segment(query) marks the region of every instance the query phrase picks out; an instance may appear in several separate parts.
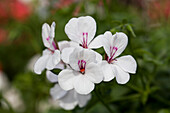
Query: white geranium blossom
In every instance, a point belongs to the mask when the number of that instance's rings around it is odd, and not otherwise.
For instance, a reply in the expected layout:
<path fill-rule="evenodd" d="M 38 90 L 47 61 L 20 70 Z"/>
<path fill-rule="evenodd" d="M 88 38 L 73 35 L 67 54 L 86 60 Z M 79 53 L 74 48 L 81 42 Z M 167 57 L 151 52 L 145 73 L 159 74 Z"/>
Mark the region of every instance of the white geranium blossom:
<path fill-rule="evenodd" d="M 103 79 L 103 74 L 101 70 L 99 65 L 97 63 L 97 58 L 95 52 L 91 50 L 79 48 L 74 48 L 74 50 L 70 53 L 68 62 L 65 62 L 71 67 L 66 69 L 65 69 L 60 72 L 58 76 L 58 81 L 61 88 L 67 91 L 73 89 L 75 89 L 76 92 L 80 94 L 89 94 L 94 88 L 94 83 L 100 83 Z M 61 55 L 63 56 L 67 56 L 67 53 L 63 54 Z"/>
<path fill-rule="evenodd" d="M 78 104 L 79 106 L 80 107 L 84 107 L 91 98 L 91 94 L 85 95 L 78 94 L 75 90 L 72 89 L 72 90 L 67 91 L 63 90 L 57 82 L 58 80 L 58 76 L 50 71 L 47 71 L 46 74 L 48 80 L 53 83 L 56 83 L 54 87 L 50 89 L 50 93 L 53 99 L 53 100 L 57 100 L 59 102 L 59 106 L 65 109 L 66 110 L 70 110 L 74 109 Z"/>
<path fill-rule="evenodd" d="M 124 84 L 128 82 L 130 78 L 130 77 L 129 73 L 133 73 L 132 74 L 136 73 L 137 64 L 134 58 L 130 55 L 124 56 L 117 58 L 116 57 L 120 55 L 125 49 L 127 45 L 128 41 L 128 38 L 125 33 L 119 32 L 113 35 L 112 34 L 112 33 L 108 31 L 104 33 L 105 34 L 100 36 L 103 36 L 102 43 L 102 44 L 107 55 L 107 57 L 106 61 L 103 61 L 102 64 L 102 68 L 104 75 L 104 81 L 109 81 L 116 77 L 116 81 L 120 84 Z"/>
<path fill-rule="evenodd" d="M 98 48 L 102 46 L 99 40 L 101 39 L 100 36 L 95 38 L 93 41 L 93 39 L 95 35 L 96 31 L 96 23 L 94 19 L 92 17 L 88 16 L 84 16 L 77 18 L 73 18 L 69 20 L 70 21 L 66 24 L 65 28 L 65 32 L 70 40 L 75 42 L 82 46 L 84 48 Z"/>
<path fill-rule="evenodd" d="M 65 32 L 70 40 L 75 43 L 77 43 L 76 47 L 81 47 L 87 49 L 94 49 L 102 47 L 101 41 L 100 40 L 102 39 L 100 35 L 98 36 L 94 39 L 94 37 L 96 33 L 96 23 L 94 19 L 92 17 L 88 16 L 84 16 L 77 18 L 73 18 L 69 20 L 70 21 L 66 24 L 65 28 Z M 68 56 L 69 56 L 71 52 L 72 52 L 74 48 L 67 48 L 62 51 L 68 54 Z M 102 57 L 100 54 L 94 51 L 96 55 L 97 59 L 97 61 L 101 61 Z M 69 57 L 62 59 L 66 61 L 64 62 L 68 62 Z"/>
<path fill-rule="evenodd" d="M 42 74 L 41 73 L 45 68 L 49 70 L 50 70 L 54 69 L 56 65 L 60 62 L 60 51 L 58 49 L 54 40 L 55 32 L 54 34 L 55 30 L 55 22 L 53 22 L 51 26 L 51 28 L 48 24 L 44 23 L 46 24 L 43 24 L 42 29 L 42 36 L 43 42 L 45 46 L 46 47 L 48 48 L 43 51 L 43 55 L 38 59 L 34 66 L 34 72 L 38 74 Z"/>
<path fill-rule="evenodd" d="M 6 99 L 9 103 L 14 111 L 20 112 L 24 112 L 23 111 L 25 108 L 25 106 L 21 97 L 19 90 L 12 86 L 11 85 L 9 82 L 9 81 L 5 73 L 3 73 L 0 69 L 0 92 L 2 95 L 2 97 Z M 9 109 L 9 107 L 6 102 L 6 100 L 5 102 L 2 98 L 0 101 L 0 103 L 2 107 L 2 108 Z"/>
<path fill-rule="evenodd" d="M 2 92 L 7 89 L 9 88 L 9 82 L 7 77 L 0 69 L 0 92 Z"/>

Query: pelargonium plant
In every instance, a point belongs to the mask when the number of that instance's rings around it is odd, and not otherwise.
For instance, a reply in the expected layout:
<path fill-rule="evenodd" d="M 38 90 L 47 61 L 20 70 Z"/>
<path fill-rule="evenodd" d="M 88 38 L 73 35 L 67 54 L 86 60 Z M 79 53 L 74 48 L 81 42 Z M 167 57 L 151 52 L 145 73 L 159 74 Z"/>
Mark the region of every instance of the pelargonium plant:
<path fill-rule="evenodd" d="M 73 18 L 69 20 L 65 27 L 65 32 L 70 40 L 71 41 L 64 41 L 58 42 L 54 39 L 55 35 L 55 22 L 52 23 L 51 28 L 46 22 L 42 27 L 42 37 L 44 45 L 47 49 L 43 50 L 43 55 L 38 59 L 34 66 L 34 72 L 37 74 L 41 74 L 42 70 L 46 69 L 46 74 L 47 78 L 51 83 L 55 83 L 54 87 L 50 89 L 50 93 L 53 99 L 58 101 L 61 107 L 66 110 L 70 110 L 74 109 L 77 105 L 80 107 L 84 107 L 88 102 L 91 98 L 91 93 L 95 88 L 95 84 L 99 84 L 103 81 L 108 82 L 116 78 L 117 84 L 124 84 L 128 82 L 130 78 L 129 73 L 135 74 L 136 72 L 137 64 L 134 58 L 130 55 L 118 57 L 125 49 L 128 43 L 128 39 L 127 35 L 121 32 L 117 32 L 114 36 L 110 31 L 106 31 L 105 33 L 95 37 L 96 29 L 96 22 L 92 17 L 88 16 L 83 16 L 78 18 Z M 103 46 L 105 53 L 105 58 L 103 59 L 101 54 L 100 54 L 92 49 L 102 48 Z M 53 69 L 59 69 L 61 70 L 58 75 L 52 72 Z"/>

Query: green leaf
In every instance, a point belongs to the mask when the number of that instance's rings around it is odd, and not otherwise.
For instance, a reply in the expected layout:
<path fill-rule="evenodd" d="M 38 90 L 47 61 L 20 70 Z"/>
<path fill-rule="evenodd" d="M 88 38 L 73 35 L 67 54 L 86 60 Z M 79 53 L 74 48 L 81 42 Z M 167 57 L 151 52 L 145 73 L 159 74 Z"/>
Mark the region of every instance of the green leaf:
<path fill-rule="evenodd" d="M 157 112 L 159 113 L 170 113 L 170 110 L 168 109 L 162 109 Z"/>
<path fill-rule="evenodd" d="M 137 37 L 136 36 L 130 24 L 126 24 L 126 27 L 128 31 L 130 31 L 133 36 L 133 37 Z"/>
<path fill-rule="evenodd" d="M 146 92 L 143 92 L 142 96 L 141 100 L 142 98 L 142 103 L 145 104 L 146 104 L 146 103 L 148 99 L 148 92 L 144 91 Z"/>

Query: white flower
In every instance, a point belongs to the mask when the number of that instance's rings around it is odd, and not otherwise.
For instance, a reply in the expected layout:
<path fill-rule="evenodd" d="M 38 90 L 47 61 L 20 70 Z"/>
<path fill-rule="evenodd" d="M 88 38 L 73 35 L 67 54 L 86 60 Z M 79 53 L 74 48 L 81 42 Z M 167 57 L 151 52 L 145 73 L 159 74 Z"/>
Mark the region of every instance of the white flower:
<path fill-rule="evenodd" d="M 50 89 L 50 93 L 52 97 L 54 100 L 58 100 L 59 104 L 59 106 L 65 109 L 66 110 L 70 110 L 74 109 L 78 104 L 79 106 L 80 107 L 84 107 L 87 103 L 90 100 L 91 96 L 90 94 L 86 95 L 82 95 L 77 93 L 76 91 L 72 89 L 73 90 L 66 91 L 61 88 L 59 84 L 55 84 L 55 86 L 54 87 Z"/>
<path fill-rule="evenodd" d="M 69 39 L 79 44 L 84 48 L 98 48 L 102 46 L 99 42 L 100 38 L 98 37 L 97 37 L 93 40 L 94 37 L 96 32 L 96 23 L 94 19 L 92 17 L 88 16 L 84 16 L 77 18 L 73 18 L 69 20 L 70 21 L 66 24 L 65 29 L 65 31 Z"/>
<path fill-rule="evenodd" d="M 87 103 L 90 100 L 91 96 L 90 94 L 87 95 L 83 95 L 79 94 L 74 90 L 73 89 L 68 91 L 63 90 L 59 85 L 60 84 L 55 84 L 55 86 L 54 87 L 50 89 L 50 93 L 52 97 L 55 101 L 57 100 L 59 102 L 59 106 L 65 109 L 66 110 L 70 110 L 74 109 L 78 104 L 79 106 L 80 107 L 84 107 Z M 47 71 L 46 75 L 49 81 L 53 83 L 57 83 L 58 79 L 58 76 L 53 73 L 49 71 Z"/>
<path fill-rule="evenodd" d="M 102 47 L 101 40 L 100 42 L 102 36 L 101 35 L 97 36 L 94 40 L 94 37 L 96 33 L 96 23 L 94 19 L 92 17 L 88 16 L 84 16 L 77 18 L 73 18 L 69 20 L 70 21 L 66 24 L 65 28 L 65 32 L 70 40 L 78 44 L 77 45 L 77 46 L 87 49 L 94 49 Z M 63 51 L 64 52 L 68 54 L 68 57 L 69 55 L 73 50 L 73 48 L 68 48 Z M 99 62 L 102 58 L 101 55 L 99 53 L 95 52 L 97 59 Z M 64 60 L 67 62 L 65 59 Z"/>
<path fill-rule="evenodd" d="M 6 75 L 0 70 L 0 93 L 1 93 L 3 98 L 5 98 L 14 110 L 18 112 L 23 112 L 23 111 L 25 108 L 25 106 L 21 97 L 19 90 L 12 86 L 11 85 L 9 82 L 9 81 Z M 5 102 L 2 98 L 0 101 L 0 105 L 1 104 L 3 108 L 8 108 L 9 110 L 9 107 L 6 102 L 6 100 Z"/>
<path fill-rule="evenodd" d="M 18 112 L 23 112 L 25 108 L 24 102 L 23 101 L 21 97 L 21 95 L 19 91 L 19 90 L 14 87 L 10 86 L 12 87 L 6 90 L 6 91 L 2 93 L 2 96 L 8 101 L 6 102 L 10 102 L 9 103 L 14 110 Z M 8 107 L 8 105 L 6 106 L 6 103 L 4 103 L 4 107 L 7 107 Z"/>
<path fill-rule="evenodd" d="M 9 88 L 9 82 L 7 77 L 0 69 L 0 92 L 2 92 Z"/>
<path fill-rule="evenodd" d="M 49 49 L 44 50 L 43 52 L 43 56 L 39 58 L 34 67 L 34 71 L 38 74 L 42 74 L 41 73 L 46 67 L 48 70 L 57 69 L 64 69 L 65 65 L 60 59 L 60 52 L 64 49 L 70 47 L 78 46 L 73 42 L 65 41 L 61 41 L 56 44 L 58 44 L 58 48 L 57 48 L 55 43 L 53 39 L 55 38 L 50 38 L 50 37 L 54 37 L 54 32 L 53 34 L 54 28 L 51 28 L 51 36 L 47 38 L 48 40 L 48 41 L 44 38 L 48 36 L 48 34 L 43 33 L 43 39 L 44 45 Z M 46 29 L 45 31 L 47 31 Z M 48 66 L 49 65 L 51 66 Z"/>
<path fill-rule="evenodd" d="M 109 81 L 116 77 L 116 81 L 120 84 L 124 84 L 128 82 L 130 78 L 129 72 L 130 73 L 136 73 L 137 64 L 136 63 L 135 59 L 131 56 L 130 55 L 124 56 L 117 58 L 116 57 L 120 55 L 123 52 L 127 45 L 128 41 L 128 36 L 127 38 L 126 34 L 120 32 L 115 34 L 116 35 L 112 35 L 111 32 L 108 31 L 104 33 L 105 34 L 100 36 L 103 36 L 102 43 L 102 44 L 107 55 L 106 61 L 104 61 L 103 60 L 102 65 L 104 76 L 104 81 Z"/>
<path fill-rule="evenodd" d="M 59 74 L 58 77 L 58 81 L 61 88 L 67 91 L 73 89 L 75 89 L 76 92 L 80 94 L 89 94 L 94 88 L 94 83 L 100 83 L 103 79 L 103 74 L 101 70 L 99 65 L 97 63 L 97 58 L 95 52 L 91 50 L 79 48 L 75 48 L 70 54 L 68 62 L 68 64 L 70 67 L 70 68 L 62 70 Z M 66 53 L 65 55 L 67 55 Z"/>
<path fill-rule="evenodd" d="M 54 34 L 55 28 L 55 23 L 53 22 L 51 26 L 51 28 L 48 24 L 44 23 L 46 24 L 43 24 L 42 29 L 42 36 L 43 42 L 45 46 L 46 47 L 49 49 L 45 49 L 43 52 L 43 55 L 38 59 L 34 66 L 34 72 L 38 74 L 42 74 L 41 73 L 45 68 L 49 70 L 50 70 L 54 69 L 56 65 L 60 62 L 60 51 L 58 49 L 54 40 L 54 38 L 55 32 Z"/>

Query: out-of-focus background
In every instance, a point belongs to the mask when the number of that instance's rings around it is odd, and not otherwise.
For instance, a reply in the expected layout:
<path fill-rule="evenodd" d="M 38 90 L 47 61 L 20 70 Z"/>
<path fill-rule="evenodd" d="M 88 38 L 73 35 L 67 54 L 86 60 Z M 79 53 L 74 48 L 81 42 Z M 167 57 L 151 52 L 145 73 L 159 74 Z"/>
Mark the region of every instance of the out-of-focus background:
<path fill-rule="evenodd" d="M 45 22 L 51 24 L 54 20 L 56 23 L 56 30 L 55 39 L 59 41 L 68 39 L 64 31 L 65 24 L 73 17 L 76 17 L 89 15 L 96 19 L 97 25 L 97 31 L 96 35 L 103 34 L 106 30 L 110 30 L 113 33 L 122 31 L 128 35 L 129 40 L 128 45 L 123 55 L 131 54 L 137 60 L 138 66 L 137 72 L 135 75 L 131 75 L 130 81 L 125 85 L 118 85 L 113 79 L 111 82 L 99 84 L 101 88 L 100 92 L 106 103 L 108 103 L 112 110 L 116 113 L 170 113 L 170 0 L 0 0 L 0 113 L 65 113 L 69 112 L 78 113 L 106 113 L 108 112 L 104 106 L 100 103 L 92 93 L 93 98 L 90 101 L 85 108 L 76 107 L 73 111 L 65 111 L 58 107 L 57 103 L 50 98 L 49 90 L 54 84 L 49 83 L 45 76 L 45 72 L 41 75 L 37 75 L 33 73 L 33 66 L 38 57 L 41 55 L 44 48 L 41 35 L 42 24 Z M 103 54 L 102 49 L 97 50 Z"/>

